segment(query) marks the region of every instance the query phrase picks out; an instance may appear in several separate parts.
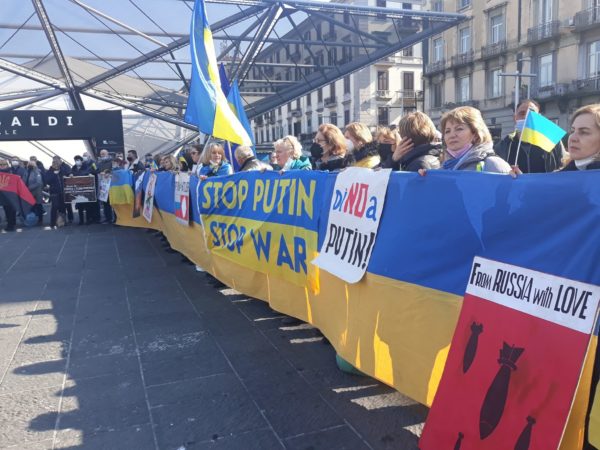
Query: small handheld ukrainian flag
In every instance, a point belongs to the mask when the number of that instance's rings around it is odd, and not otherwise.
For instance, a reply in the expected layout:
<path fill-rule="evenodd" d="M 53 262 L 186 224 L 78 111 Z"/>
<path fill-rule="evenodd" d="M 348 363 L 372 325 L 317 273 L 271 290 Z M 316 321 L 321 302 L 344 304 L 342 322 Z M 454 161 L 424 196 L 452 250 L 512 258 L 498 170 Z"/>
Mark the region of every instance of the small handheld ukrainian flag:
<path fill-rule="evenodd" d="M 188 123 L 197 125 L 201 132 L 227 141 L 245 145 L 251 145 L 251 140 L 247 132 L 231 109 L 221 88 L 212 34 L 207 20 L 204 2 L 203 0 L 196 0 L 193 13 L 190 30 L 190 43 L 192 66 L 192 72 L 190 92 L 184 120 Z"/>
<path fill-rule="evenodd" d="M 567 132 L 548 119 L 532 110 L 529 109 L 521 135 L 521 141 L 527 143 L 537 146 L 550 153 Z"/>

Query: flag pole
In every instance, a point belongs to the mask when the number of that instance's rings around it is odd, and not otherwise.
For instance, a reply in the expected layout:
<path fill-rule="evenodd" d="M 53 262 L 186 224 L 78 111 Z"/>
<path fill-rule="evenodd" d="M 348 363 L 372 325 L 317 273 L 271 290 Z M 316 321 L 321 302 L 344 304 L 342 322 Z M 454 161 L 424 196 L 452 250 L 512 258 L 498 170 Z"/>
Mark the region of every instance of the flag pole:
<path fill-rule="evenodd" d="M 231 143 L 228 141 L 226 141 L 226 144 L 228 151 L 230 165 L 233 171 L 235 172 L 234 164 L 233 160 L 233 156 L 232 152 Z"/>
<path fill-rule="evenodd" d="M 514 165 L 518 167 L 518 158 L 522 141 L 522 137 L 523 131 L 526 125 L 528 116 L 531 109 L 529 108 L 528 107 L 526 115 L 524 120 L 523 127 L 519 132 L 519 140 L 517 150 L 516 152 L 515 163 Z"/>

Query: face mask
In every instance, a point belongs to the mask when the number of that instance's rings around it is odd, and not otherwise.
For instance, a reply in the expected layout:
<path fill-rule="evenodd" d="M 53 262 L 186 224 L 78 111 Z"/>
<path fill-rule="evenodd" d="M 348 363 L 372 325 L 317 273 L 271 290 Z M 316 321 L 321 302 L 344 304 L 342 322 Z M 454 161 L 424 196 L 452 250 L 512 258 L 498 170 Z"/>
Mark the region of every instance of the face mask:
<path fill-rule="evenodd" d="M 110 156 L 103 156 L 105 157 L 100 157 L 100 160 L 105 161 L 109 160 L 110 158 Z"/>
<path fill-rule="evenodd" d="M 75 160 L 75 164 L 77 167 L 81 167 L 82 163 L 82 161 L 78 160 L 76 162 Z"/>
<path fill-rule="evenodd" d="M 83 161 L 89 161 L 89 156 L 83 156 Z"/>
<path fill-rule="evenodd" d="M 130 162 L 134 161 L 134 158 L 131 156 L 127 156 L 126 160 Z"/>
<path fill-rule="evenodd" d="M 392 144 L 386 143 L 383 143 L 379 144 L 379 154 L 385 157 L 389 156 L 389 155 L 392 151 Z"/>
<path fill-rule="evenodd" d="M 320 144 L 314 143 L 313 143 L 310 148 L 310 152 L 312 157 L 315 159 L 319 159 L 322 157 L 323 153 L 323 149 Z"/>
<path fill-rule="evenodd" d="M 119 169 L 119 165 L 114 165 L 113 163 L 112 168 L 113 169 Z"/>
<path fill-rule="evenodd" d="M 523 130 L 525 121 L 524 119 L 520 119 L 522 120 L 517 120 L 515 124 L 515 131 L 521 132 Z"/>
<path fill-rule="evenodd" d="M 472 145 L 473 144 L 469 143 L 462 148 L 457 150 L 454 150 L 446 149 L 449 154 L 454 158 L 459 158 L 463 156 L 472 146 Z"/>
<path fill-rule="evenodd" d="M 353 150 L 354 150 L 354 143 L 349 139 L 345 139 L 346 143 L 347 151 L 350 152 Z"/>
<path fill-rule="evenodd" d="M 11 161 L 12 168 L 13 167 L 17 167 L 19 166 L 19 162 L 17 161 Z"/>

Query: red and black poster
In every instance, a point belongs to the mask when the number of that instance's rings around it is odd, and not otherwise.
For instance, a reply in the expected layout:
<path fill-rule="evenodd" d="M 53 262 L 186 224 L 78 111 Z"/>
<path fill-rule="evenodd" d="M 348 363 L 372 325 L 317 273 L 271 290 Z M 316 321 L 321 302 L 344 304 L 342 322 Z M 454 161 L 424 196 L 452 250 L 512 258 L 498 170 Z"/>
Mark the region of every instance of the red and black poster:
<path fill-rule="evenodd" d="M 420 450 L 479 450 L 484 449 L 547 450 L 559 448 L 579 379 L 595 321 L 600 295 L 599 287 L 477 257 L 473 263 L 463 304 L 442 378 L 420 440 Z"/>

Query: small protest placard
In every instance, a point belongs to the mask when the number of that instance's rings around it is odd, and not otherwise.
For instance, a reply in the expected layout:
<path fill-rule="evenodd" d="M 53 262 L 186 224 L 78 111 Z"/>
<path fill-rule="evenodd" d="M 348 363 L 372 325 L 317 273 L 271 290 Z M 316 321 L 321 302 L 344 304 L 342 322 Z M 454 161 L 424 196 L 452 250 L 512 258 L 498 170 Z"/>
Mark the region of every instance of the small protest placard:
<path fill-rule="evenodd" d="M 387 169 L 376 171 L 355 167 L 346 169 L 337 175 L 333 196 L 329 213 L 326 235 L 314 264 L 349 283 L 356 283 L 362 278 L 367 268 L 376 238 L 391 170 Z"/>
<path fill-rule="evenodd" d="M 146 219 L 149 224 L 152 220 L 154 201 L 154 193 L 156 184 L 157 176 L 155 173 L 151 173 L 145 192 L 144 203 L 142 212 L 142 216 Z"/>
<path fill-rule="evenodd" d="M 63 185 L 64 187 L 64 194 L 65 202 L 74 204 L 88 202 L 93 202 L 97 201 L 96 194 L 96 190 L 95 177 L 91 175 L 89 176 L 79 176 L 65 177 Z"/>
<path fill-rule="evenodd" d="M 463 304 L 442 378 L 426 423 L 419 445 L 421 450 L 435 450 L 446 448 L 499 450 L 508 448 L 518 450 L 557 449 L 560 445 L 592 333 L 600 297 L 600 287 L 477 257 L 473 263 Z"/>
<path fill-rule="evenodd" d="M 174 193 L 175 213 L 177 222 L 183 225 L 189 225 L 189 195 L 190 175 L 187 173 L 177 173 L 175 176 L 175 189 Z"/>
<path fill-rule="evenodd" d="M 132 211 L 132 218 L 140 217 L 143 206 L 143 184 L 145 172 L 141 172 L 136 175 L 134 186 L 134 203 Z"/>
<path fill-rule="evenodd" d="M 112 175 L 109 173 L 99 173 L 98 176 L 98 181 L 99 185 L 98 192 L 98 200 L 105 202 L 108 202 L 109 193 L 112 180 Z"/>

